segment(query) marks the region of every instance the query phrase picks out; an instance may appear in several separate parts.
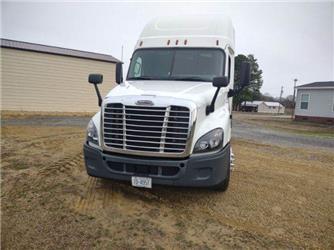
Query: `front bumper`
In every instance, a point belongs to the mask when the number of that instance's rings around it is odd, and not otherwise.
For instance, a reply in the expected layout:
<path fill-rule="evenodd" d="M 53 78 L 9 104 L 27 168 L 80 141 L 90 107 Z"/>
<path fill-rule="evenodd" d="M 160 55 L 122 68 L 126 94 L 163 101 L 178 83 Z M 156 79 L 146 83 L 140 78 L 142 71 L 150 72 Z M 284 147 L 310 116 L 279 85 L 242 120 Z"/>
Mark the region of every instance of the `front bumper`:
<path fill-rule="evenodd" d="M 218 152 L 202 155 L 192 155 L 185 159 L 166 159 L 160 158 L 138 157 L 124 155 L 105 153 L 84 143 L 84 156 L 87 173 L 91 176 L 119 180 L 131 181 L 131 176 L 139 176 L 152 177 L 152 184 L 157 184 L 178 186 L 201 187 L 208 187 L 215 186 L 221 183 L 227 178 L 230 164 L 230 144 L 226 145 L 223 149 Z"/>

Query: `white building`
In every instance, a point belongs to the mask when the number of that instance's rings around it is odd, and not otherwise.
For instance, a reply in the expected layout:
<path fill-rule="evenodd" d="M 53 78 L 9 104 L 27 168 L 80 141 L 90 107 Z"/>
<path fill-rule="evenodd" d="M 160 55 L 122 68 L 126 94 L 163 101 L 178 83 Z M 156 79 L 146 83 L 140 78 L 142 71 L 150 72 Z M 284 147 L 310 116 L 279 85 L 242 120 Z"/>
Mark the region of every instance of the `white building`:
<path fill-rule="evenodd" d="M 295 112 L 295 120 L 307 120 L 325 122 L 334 123 L 334 81 L 329 81 L 327 82 L 316 82 L 303 85 L 296 87 L 297 91 L 296 103 Z"/>
<path fill-rule="evenodd" d="M 243 102 L 241 107 L 241 111 L 249 112 L 268 113 L 280 114 L 284 114 L 285 110 L 285 107 L 281 104 L 279 102 L 275 102 L 257 101 L 247 101 Z"/>

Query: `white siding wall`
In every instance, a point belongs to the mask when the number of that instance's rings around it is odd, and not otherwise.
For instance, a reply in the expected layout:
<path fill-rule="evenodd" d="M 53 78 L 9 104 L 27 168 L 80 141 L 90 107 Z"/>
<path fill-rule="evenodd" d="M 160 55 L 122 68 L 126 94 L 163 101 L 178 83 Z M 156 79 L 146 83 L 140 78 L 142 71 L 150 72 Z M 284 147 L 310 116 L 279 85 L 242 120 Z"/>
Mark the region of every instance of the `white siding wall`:
<path fill-rule="evenodd" d="M 87 81 L 89 73 L 102 73 L 104 76 L 104 81 L 100 88 L 103 97 L 115 86 L 115 64 L 113 63 L 80 58 L 27 51 L 5 48 L 1 48 L 1 66 L 2 70 L 1 83 L 1 110 L 32 111 L 87 112 L 94 112 L 98 110 L 97 99 L 93 85 L 89 84 Z"/>
<path fill-rule="evenodd" d="M 296 104 L 295 115 L 304 116 L 321 117 L 325 117 L 334 118 L 333 106 L 334 98 L 334 89 L 298 89 L 297 91 Z M 309 100 L 308 109 L 306 110 L 300 108 L 301 102 L 301 95 L 304 94 L 308 94 L 310 95 Z"/>

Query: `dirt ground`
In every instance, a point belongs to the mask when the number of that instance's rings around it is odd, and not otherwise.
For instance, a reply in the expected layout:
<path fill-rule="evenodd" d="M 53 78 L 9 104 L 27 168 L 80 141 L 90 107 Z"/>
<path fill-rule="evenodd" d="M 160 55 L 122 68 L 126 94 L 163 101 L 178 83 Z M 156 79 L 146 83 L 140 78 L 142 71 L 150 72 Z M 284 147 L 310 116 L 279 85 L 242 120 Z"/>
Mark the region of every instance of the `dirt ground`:
<path fill-rule="evenodd" d="M 3 249 L 44 248 L 57 249 L 72 248 L 76 249 L 105 248 L 123 249 L 142 248 L 168 249 L 173 248 L 211 249 L 234 248 L 311 248 L 334 249 L 334 153 L 329 149 L 316 147 L 310 148 L 277 144 L 267 144 L 263 141 L 241 137 L 239 133 L 232 141 L 233 150 L 236 156 L 235 167 L 228 192 L 223 193 L 205 189 L 183 188 L 156 186 L 151 190 L 133 188 L 127 183 L 91 178 L 85 172 L 82 151 L 85 129 L 79 122 L 65 126 L 59 121 L 56 126 L 49 126 L 44 122 L 39 125 L 32 122 L 20 123 L 6 121 L 2 123 L 1 140 L 1 203 L 2 207 L 1 230 L 1 244 Z M 257 126 L 267 127 L 261 121 Z M 39 120 L 29 116 L 26 120 Z M 235 122 L 242 121 L 246 121 L 239 117 Z M 329 127 L 329 134 L 334 133 Z"/>

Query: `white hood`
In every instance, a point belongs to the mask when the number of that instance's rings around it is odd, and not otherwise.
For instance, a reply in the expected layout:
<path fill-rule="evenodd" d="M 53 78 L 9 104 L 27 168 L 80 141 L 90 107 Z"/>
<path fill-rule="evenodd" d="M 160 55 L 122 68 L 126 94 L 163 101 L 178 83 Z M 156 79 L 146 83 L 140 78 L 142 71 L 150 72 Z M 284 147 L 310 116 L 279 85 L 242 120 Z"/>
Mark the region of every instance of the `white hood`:
<path fill-rule="evenodd" d="M 109 92 L 106 98 L 111 98 L 117 96 L 125 96 L 129 95 L 132 96 L 136 95 L 141 96 L 157 96 L 172 97 L 192 101 L 199 107 L 203 105 L 208 105 L 211 101 L 216 89 L 212 85 L 212 83 L 208 82 L 197 82 L 175 81 L 158 81 L 148 80 L 146 81 L 128 81 L 121 84 L 117 86 Z"/>

